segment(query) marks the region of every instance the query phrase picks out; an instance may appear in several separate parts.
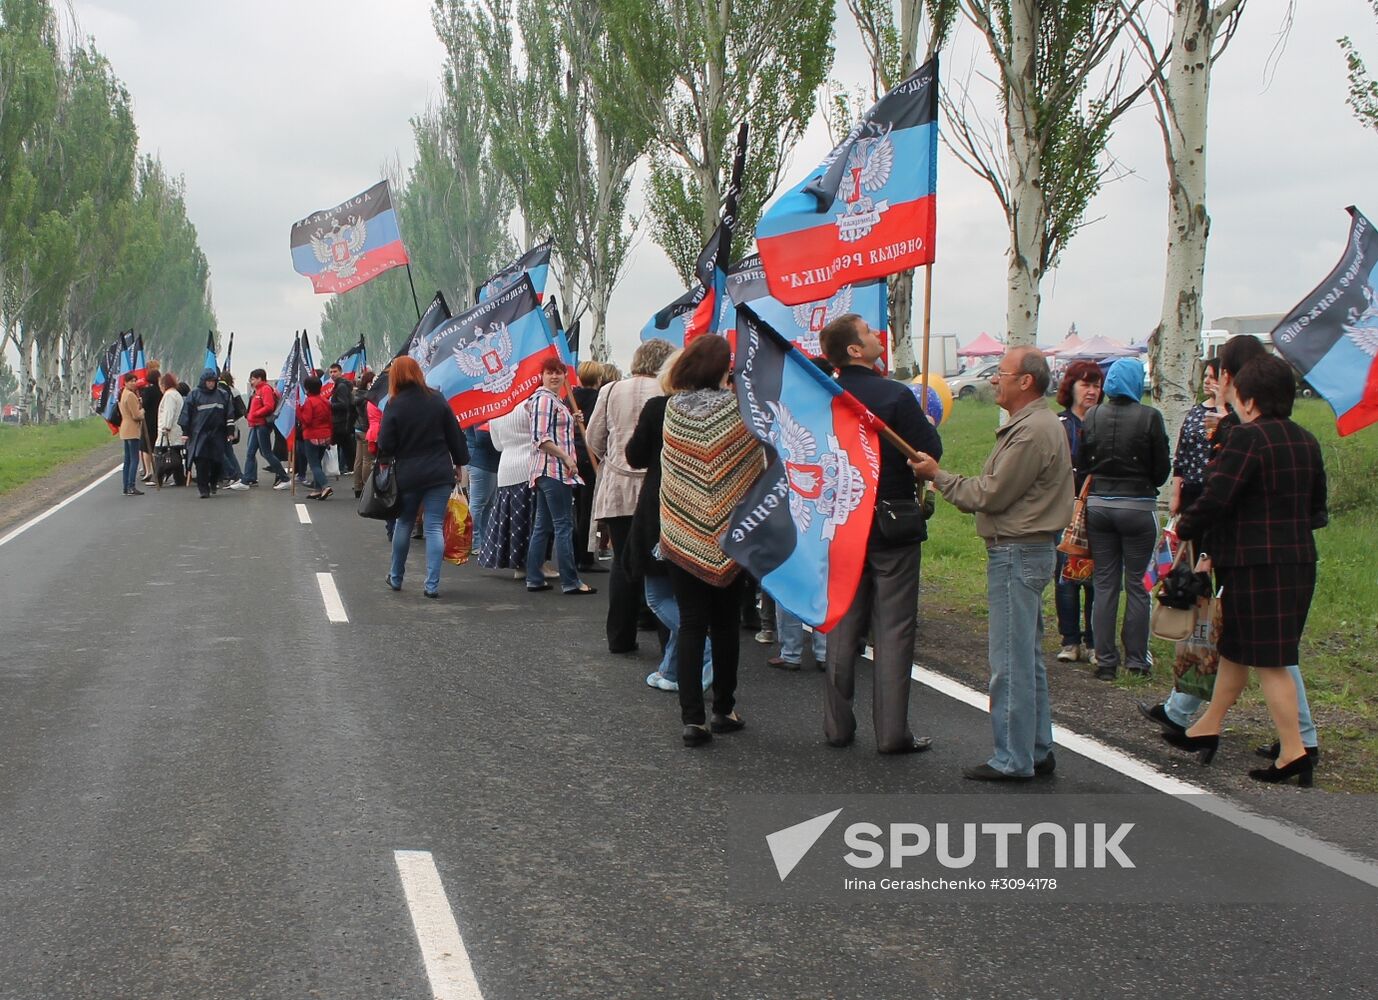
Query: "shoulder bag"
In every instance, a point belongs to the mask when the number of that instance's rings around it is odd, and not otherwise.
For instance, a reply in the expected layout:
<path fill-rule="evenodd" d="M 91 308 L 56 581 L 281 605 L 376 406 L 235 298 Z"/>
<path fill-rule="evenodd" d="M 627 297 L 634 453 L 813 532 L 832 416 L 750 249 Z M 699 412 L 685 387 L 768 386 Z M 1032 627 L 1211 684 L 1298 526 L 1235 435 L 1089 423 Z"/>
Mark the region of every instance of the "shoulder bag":
<path fill-rule="evenodd" d="M 1084 558 L 1089 560 L 1091 556 L 1086 524 L 1086 504 L 1092 477 L 1088 475 L 1074 504 L 1074 508 L 1070 523 L 1063 533 L 1062 538 L 1056 547 L 1058 551 L 1068 555 Z"/>
<path fill-rule="evenodd" d="M 400 511 L 401 503 L 396 480 L 395 461 L 380 461 L 374 465 L 370 474 L 365 480 L 358 507 L 359 515 L 366 518 L 385 520 L 395 519 Z"/>

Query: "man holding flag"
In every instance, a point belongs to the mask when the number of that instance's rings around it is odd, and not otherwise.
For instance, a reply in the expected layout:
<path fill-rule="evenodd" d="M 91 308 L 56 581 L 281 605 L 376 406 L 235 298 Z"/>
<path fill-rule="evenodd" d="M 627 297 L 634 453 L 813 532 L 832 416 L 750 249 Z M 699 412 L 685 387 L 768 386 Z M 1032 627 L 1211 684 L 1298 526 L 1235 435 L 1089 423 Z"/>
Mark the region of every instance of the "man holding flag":
<path fill-rule="evenodd" d="M 874 651 L 873 716 L 877 749 L 882 753 L 911 753 L 929 750 L 931 739 L 914 737 L 908 723 L 909 692 L 915 643 L 915 623 L 922 542 L 927 538 L 925 521 L 905 455 L 892 442 L 882 439 L 873 519 L 860 580 L 852 603 L 828 637 L 824 714 L 825 735 L 829 744 L 840 748 L 853 742 L 856 724 L 852 707 L 856 653 L 870 627 Z M 936 456 L 942 455 L 942 441 L 907 386 L 884 377 L 874 366 L 883 351 L 882 339 L 859 315 L 847 314 L 826 325 L 819 334 L 823 356 L 840 370 L 836 381 L 912 448 Z"/>

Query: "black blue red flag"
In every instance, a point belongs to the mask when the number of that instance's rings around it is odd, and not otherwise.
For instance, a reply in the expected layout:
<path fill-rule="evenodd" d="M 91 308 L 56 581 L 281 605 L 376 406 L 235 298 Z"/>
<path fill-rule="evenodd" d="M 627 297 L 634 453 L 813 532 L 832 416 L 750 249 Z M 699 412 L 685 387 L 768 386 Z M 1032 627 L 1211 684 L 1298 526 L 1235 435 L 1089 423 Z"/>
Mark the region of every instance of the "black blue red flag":
<path fill-rule="evenodd" d="M 790 305 L 830 298 L 843 284 L 855 284 L 930 263 L 934 260 L 938 104 L 938 60 L 936 56 L 874 104 L 847 136 L 809 175 L 779 198 L 763 215 L 756 229 L 757 245 L 774 298 Z"/>
<path fill-rule="evenodd" d="M 230 334 L 225 358 L 221 365 L 221 370 L 227 373 L 231 372 L 232 353 L 233 349 L 234 335 L 233 330 Z"/>
<path fill-rule="evenodd" d="M 116 426 L 117 420 L 119 397 L 127 378 L 133 374 L 135 362 L 135 339 L 133 330 L 120 334 L 118 350 L 112 371 L 113 377 L 107 376 L 101 407 L 101 416 L 112 426 Z"/>
<path fill-rule="evenodd" d="M 203 362 L 203 370 L 210 370 L 215 371 L 218 375 L 220 371 L 220 367 L 214 341 L 214 336 L 212 331 L 208 331 L 207 339 Z"/>
<path fill-rule="evenodd" d="M 529 250 L 511 264 L 494 274 L 475 289 L 475 303 L 481 303 L 515 284 L 524 273 L 530 278 L 538 303 L 543 300 L 548 277 L 553 241 L 547 240 Z"/>
<path fill-rule="evenodd" d="M 361 335 L 360 341 L 337 359 L 335 364 L 341 367 L 343 374 L 343 378 L 352 382 L 367 367 L 367 354 L 364 340 Z"/>
<path fill-rule="evenodd" d="M 291 440 L 296 424 L 297 407 L 305 400 L 303 382 L 309 373 L 306 367 L 303 351 L 303 343 L 301 339 L 294 338 L 294 342 L 285 361 L 277 385 L 279 396 L 278 408 L 274 418 L 274 423 L 280 434 L 286 439 Z"/>
<path fill-rule="evenodd" d="M 830 631 L 852 603 L 863 566 L 874 510 L 879 461 L 878 435 L 868 410 L 744 304 L 737 308 L 737 344 L 734 386 L 744 424 L 765 446 L 768 466 L 734 511 L 721 541 L 724 552 L 743 566 L 779 604 L 822 632 Z"/>
<path fill-rule="evenodd" d="M 734 309 L 736 304 L 749 304 L 756 315 L 810 358 L 821 357 L 820 332 L 831 321 L 847 314 L 858 314 L 888 345 L 888 287 L 884 278 L 856 285 L 844 285 L 826 299 L 789 306 L 771 296 L 759 255 L 752 255 L 733 265 L 727 277 L 727 292 Z M 735 325 L 735 314 L 726 314 L 723 322 Z"/>
<path fill-rule="evenodd" d="M 559 356 L 545 313 L 538 302 L 529 276 L 522 274 L 516 284 L 440 325 L 430 336 L 418 340 L 414 354 L 426 375 L 426 382 L 445 396 L 462 426 L 468 427 L 503 415 L 529 396 L 539 386 L 541 366 L 547 358 Z"/>
<path fill-rule="evenodd" d="M 1329 276 L 1284 318 L 1271 334 L 1275 348 L 1330 405 L 1335 412 L 1338 432 L 1343 437 L 1378 421 L 1378 239 L 1372 223 L 1353 205 L 1347 209 L 1352 219 L 1344 255 Z"/>
<path fill-rule="evenodd" d="M 654 339 L 665 339 L 677 346 L 684 346 L 686 321 L 704 297 L 707 288 L 701 284 L 686 292 L 668 305 L 655 313 L 641 329 L 640 338 L 642 342 Z"/>
<path fill-rule="evenodd" d="M 389 182 L 382 181 L 358 195 L 329 209 L 317 211 L 292 226 L 290 242 L 294 269 L 310 279 L 317 294 L 346 292 L 392 268 L 407 265 L 410 260 L 401 238 L 398 220 L 391 201 Z"/>
<path fill-rule="evenodd" d="M 393 357 L 411 356 L 421 364 L 426 353 L 426 344 L 437 328 L 453 317 L 442 291 L 438 290 L 409 335 Z M 385 409 L 389 395 L 389 383 L 388 374 L 385 370 L 375 378 L 368 391 L 366 399 L 381 410 Z"/>

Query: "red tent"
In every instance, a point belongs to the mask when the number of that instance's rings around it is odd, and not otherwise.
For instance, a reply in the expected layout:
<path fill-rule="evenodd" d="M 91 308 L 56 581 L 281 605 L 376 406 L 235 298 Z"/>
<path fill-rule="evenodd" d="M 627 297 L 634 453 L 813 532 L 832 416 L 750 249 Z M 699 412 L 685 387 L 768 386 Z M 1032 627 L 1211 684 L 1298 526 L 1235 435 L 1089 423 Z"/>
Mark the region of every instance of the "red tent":
<path fill-rule="evenodd" d="M 964 357 L 978 357 L 1001 356 L 1006 352 L 1006 346 L 983 331 L 979 336 L 963 348 L 957 351 L 958 355 Z"/>

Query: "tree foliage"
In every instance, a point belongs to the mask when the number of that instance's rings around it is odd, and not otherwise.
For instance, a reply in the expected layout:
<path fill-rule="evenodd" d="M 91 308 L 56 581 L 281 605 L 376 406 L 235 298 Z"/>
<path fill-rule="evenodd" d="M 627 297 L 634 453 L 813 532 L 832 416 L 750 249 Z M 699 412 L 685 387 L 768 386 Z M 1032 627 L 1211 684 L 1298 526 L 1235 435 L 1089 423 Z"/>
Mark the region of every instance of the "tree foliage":
<path fill-rule="evenodd" d="M 0 0 L 0 347 L 10 346 L 17 356 L 18 403 L 31 419 L 60 419 L 78 413 L 98 351 L 121 330 L 132 328 L 143 336 L 149 357 L 160 357 L 166 370 L 200 363 L 199 346 L 215 321 L 210 295 L 209 268 L 187 214 L 182 181 L 169 177 L 156 157 L 137 158 L 138 138 L 129 96 L 110 64 L 90 40 L 64 48 L 48 0 Z"/>
<path fill-rule="evenodd" d="M 1378 130 L 1378 82 L 1371 77 L 1364 62 L 1350 36 L 1346 35 L 1337 41 L 1345 56 L 1349 93 L 1346 101 L 1356 118 L 1368 128 Z M 1378 20 L 1378 0 L 1369 0 L 1374 16 Z"/>
<path fill-rule="evenodd" d="M 739 121 L 749 121 L 750 138 L 735 231 L 749 233 L 780 181 L 790 151 L 812 116 L 816 93 L 831 67 L 834 5 L 830 0 L 802 0 L 790 4 L 761 0 L 603 0 L 609 28 L 635 80 L 631 110 L 653 127 L 648 198 L 652 237 L 664 249 L 686 285 L 692 283 L 695 260 L 717 223 L 730 176 L 734 135 Z"/>

